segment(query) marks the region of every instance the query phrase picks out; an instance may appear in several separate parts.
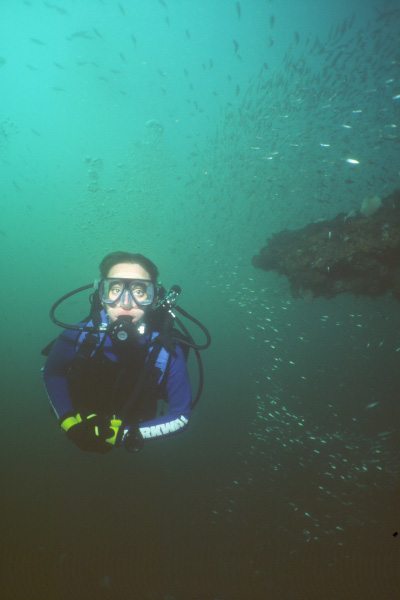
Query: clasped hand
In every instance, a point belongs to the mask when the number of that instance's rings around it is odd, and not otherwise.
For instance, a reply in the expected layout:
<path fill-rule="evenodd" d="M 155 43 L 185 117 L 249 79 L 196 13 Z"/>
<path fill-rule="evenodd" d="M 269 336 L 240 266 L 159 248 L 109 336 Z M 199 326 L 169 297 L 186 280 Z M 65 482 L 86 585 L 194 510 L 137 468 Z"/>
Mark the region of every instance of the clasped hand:
<path fill-rule="evenodd" d="M 79 414 L 74 417 L 69 418 L 74 421 L 66 431 L 68 438 L 82 450 L 92 452 L 104 453 L 108 452 L 116 445 L 120 426 L 123 424 L 120 420 L 112 419 L 105 420 L 104 418 L 94 414 L 83 417 Z"/>

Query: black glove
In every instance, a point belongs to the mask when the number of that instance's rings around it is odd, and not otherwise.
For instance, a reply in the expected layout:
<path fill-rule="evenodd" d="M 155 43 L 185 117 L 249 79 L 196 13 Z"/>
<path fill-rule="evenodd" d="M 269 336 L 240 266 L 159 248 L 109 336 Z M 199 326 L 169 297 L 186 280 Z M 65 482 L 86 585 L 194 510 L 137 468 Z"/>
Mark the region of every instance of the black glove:
<path fill-rule="evenodd" d="M 136 452 L 142 449 L 144 444 L 144 440 L 141 434 L 140 430 L 138 426 L 130 426 L 129 429 L 124 432 L 121 442 L 121 445 L 124 446 L 127 451 L 132 452 Z"/>
<path fill-rule="evenodd" d="M 92 415 L 82 418 L 79 414 L 74 417 L 70 417 L 61 423 L 61 427 L 66 431 L 67 437 L 83 451 L 105 453 L 111 450 L 113 446 L 105 440 L 114 436 L 114 432 L 110 427 L 110 421 L 107 422 L 102 418 L 96 415 Z"/>

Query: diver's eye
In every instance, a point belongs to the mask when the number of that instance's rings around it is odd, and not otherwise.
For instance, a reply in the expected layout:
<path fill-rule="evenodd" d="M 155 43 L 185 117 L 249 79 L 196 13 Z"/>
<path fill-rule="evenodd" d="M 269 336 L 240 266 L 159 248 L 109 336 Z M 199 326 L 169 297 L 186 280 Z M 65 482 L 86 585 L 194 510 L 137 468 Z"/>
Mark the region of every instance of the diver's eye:
<path fill-rule="evenodd" d="M 134 296 L 139 299 L 144 299 L 146 296 L 145 290 L 143 288 L 139 287 L 135 287 L 132 291 L 133 291 Z"/>
<path fill-rule="evenodd" d="M 115 285 L 110 288 L 109 295 L 110 297 L 114 297 L 118 296 L 121 292 L 122 290 L 121 286 L 117 285 Z"/>

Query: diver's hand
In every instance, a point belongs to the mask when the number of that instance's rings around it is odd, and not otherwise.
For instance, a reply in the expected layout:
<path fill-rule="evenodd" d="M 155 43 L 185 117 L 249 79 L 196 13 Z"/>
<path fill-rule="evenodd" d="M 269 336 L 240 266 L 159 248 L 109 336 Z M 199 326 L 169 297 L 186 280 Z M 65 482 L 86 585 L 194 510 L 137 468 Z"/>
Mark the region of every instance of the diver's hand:
<path fill-rule="evenodd" d="M 107 442 L 107 438 L 111 438 L 114 434 L 109 423 L 105 422 L 104 419 L 96 415 L 91 415 L 82 418 L 79 414 L 75 416 L 67 418 L 62 421 L 61 426 L 66 432 L 68 438 L 83 451 L 105 453 L 111 450 L 113 446 Z"/>
<path fill-rule="evenodd" d="M 127 451 L 132 452 L 136 452 L 142 449 L 144 442 L 142 435 L 138 426 L 132 425 L 125 429 L 121 441 L 121 445 L 124 446 Z"/>

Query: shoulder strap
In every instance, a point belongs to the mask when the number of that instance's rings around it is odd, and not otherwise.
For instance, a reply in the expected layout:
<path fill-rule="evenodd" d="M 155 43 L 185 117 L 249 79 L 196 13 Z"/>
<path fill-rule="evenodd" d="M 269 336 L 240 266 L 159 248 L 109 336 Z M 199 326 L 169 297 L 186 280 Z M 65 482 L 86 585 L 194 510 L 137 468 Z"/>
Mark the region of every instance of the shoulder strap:
<path fill-rule="evenodd" d="M 85 334 L 85 332 L 80 336 L 79 335 L 76 344 L 76 353 L 75 357 L 79 357 L 81 359 L 87 360 L 93 356 L 103 343 L 105 338 L 105 335 L 96 334 L 89 332 Z M 83 334 L 84 336 L 83 340 L 81 339 Z"/>
<path fill-rule="evenodd" d="M 159 340 L 159 336 L 154 336 L 154 333 L 148 343 L 148 352 L 144 367 L 129 398 L 120 411 L 120 417 L 123 421 L 127 417 L 133 408 L 140 409 L 140 405 L 147 400 L 141 396 L 146 384 L 150 377 L 156 364 L 157 359 L 164 346 L 161 340 Z M 166 363 L 166 367 L 159 380 L 159 384 L 163 379 L 168 363 L 169 357 Z M 168 355 L 170 355 L 169 351 L 167 349 Z"/>
<path fill-rule="evenodd" d="M 89 360 L 95 355 L 97 351 L 102 345 L 104 343 L 105 335 L 88 332 L 82 332 L 78 337 L 76 341 L 76 352 L 68 370 L 68 377 L 70 382 L 78 381 L 82 375 Z"/>

